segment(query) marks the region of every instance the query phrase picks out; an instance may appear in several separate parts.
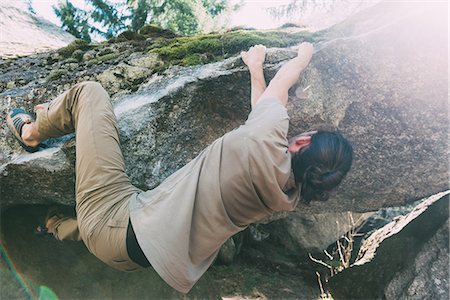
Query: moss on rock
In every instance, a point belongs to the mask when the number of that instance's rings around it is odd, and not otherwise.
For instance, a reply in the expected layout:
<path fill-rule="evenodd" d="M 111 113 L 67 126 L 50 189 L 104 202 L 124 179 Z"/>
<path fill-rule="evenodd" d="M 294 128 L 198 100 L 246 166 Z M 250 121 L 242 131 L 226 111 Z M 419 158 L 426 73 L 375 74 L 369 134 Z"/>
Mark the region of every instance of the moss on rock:
<path fill-rule="evenodd" d="M 151 49 L 150 52 L 159 54 L 165 61 L 171 64 L 192 65 L 203 63 L 207 63 L 219 60 L 236 54 L 243 50 L 247 50 L 248 48 L 257 44 L 263 44 L 269 47 L 285 47 L 293 45 L 303 41 L 313 41 L 315 37 L 313 33 L 304 31 L 292 33 L 281 31 L 236 31 L 222 34 L 210 34 L 197 36 L 183 37 L 176 38 L 170 41 L 166 41 L 165 45 Z"/>
<path fill-rule="evenodd" d="M 121 55 L 118 53 L 110 53 L 108 54 L 107 54 L 97 58 L 100 62 L 103 62 L 115 59 L 119 57 Z"/>
<path fill-rule="evenodd" d="M 164 47 L 170 44 L 172 40 L 173 39 L 170 39 L 162 37 L 157 37 L 159 38 L 155 38 L 153 42 L 147 47 L 147 51 L 149 51 L 153 49 L 160 48 Z"/>
<path fill-rule="evenodd" d="M 280 29 L 288 28 L 302 28 L 306 27 L 306 26 L 290 22 L 286 23 L 285 23 L 278 28 L 282 28 Z"/>
<path fill-rule="evenodd" d="M 153 24 L 146 24 L 139 29 L 138 33 L 146 37 L 158 37 L 173 38 L 177 36 L 175 33 L 169 30 L 165 29 Z"/>
<path fill-rule="evenodd" d="M 89 49 L 90 47 L 89 43 L 83 40 L 79 39 L 75 40 L 67 46 L 62 48 L 57 51 L 60 55 L 66 58 L 70 57 L 76 50 L 81 50 L 85 51 Z"/>
<path fill-rule="evenodd" d="M 98 57 L 104 56 L 110 54 L 114 52 L 115 51 L 111 48 L 107 47 L 108 48 L 103 48 L 98 51 L 97 56 Z"/>
<path fill-rule="evenodd" d="M 47 77 L 47 81 L 52 81 L 56 80 L 60 78 L 68 73 L 67 70 L 61 69 L 56 69 L 51 71 Z"/>
<path fill-rule="evenodd" d="M 181 64 L 184 65 L 191 65 L 202 64 L 203 62 L 201 55 L 202 54 L 194 53 L 196 54 L 189 55 L 185 57 L 181 60 Z"/>
<path fill-rule="evenodd" d="M 118 58 L 121 55 L 118 53 L 107 53 L 109 54 L 102 55 L 88 61 L 88 64 L 91 65 L 96 64 L 100 64 L 104 62 Z"/>
<path fill-rule="evenodd" d="M 115 38 L 115 42 L 136 41 L 134 40 L 144 40 L 145 38 L 144 36 L 136 32 L 129 30 L 128 30 L 121 33 Z"/>
<path fill-rule="evenodd" d="M 80 61 L 83 59 L 83 56 L 85 52 L 82 50 L 78 49 L 76 50 L 72 53 L 71 58 L 72 58 L 79 62 Z"/>
<path fill-rule="evenodd" d="M 79 61 L 79 60 L 73 57 L 71 57 L 64 61 L 65 64 L 78 63 Z"/>
<path fill-rule="evenodd" d="M 185 66 L 189 66 L 193 65 L 202 64 L 213 62 L 217 60 L 216 56 L 215 56 L 210 53 L 198 54 L 200 53 L 196 53 L 187 56 L 183 58 L 180 62 L 181 65 Z"/>

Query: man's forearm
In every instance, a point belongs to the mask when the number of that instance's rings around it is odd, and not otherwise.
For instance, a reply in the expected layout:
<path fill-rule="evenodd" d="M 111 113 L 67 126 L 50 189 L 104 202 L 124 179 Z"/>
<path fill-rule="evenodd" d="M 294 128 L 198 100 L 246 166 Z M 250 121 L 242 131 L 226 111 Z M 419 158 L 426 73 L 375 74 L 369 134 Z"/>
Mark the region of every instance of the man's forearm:
<path fill-rule="evenodd" d="M 266 89 L 266 82 L 265 80 L 262 66 L 257 66 L 259 67 L 255 67 L 249 68 L 251 80 L 251 100 L 252 110 L 256 104 L 258 100 Z"/>
<path fill-rule="evenodd" d="M 305 61 L 305 59 L 299 57 L 295 57 L 297 58 L 292 59 L 281 67 L 271 82 L 277 83 L 279 87 L 287 91 L 298 81 L 301 73 L 307 66 L 309 61 Z"/>
<path fill-rule="evenodd" d="M 297 82 L 301 72 L 308 66 L 308 64 L 311 59 L 313 51 L 313 46 L 309 43 L 302 43 L 299 47 L 298 53 L 297 57 L 292 59 L 282 66 L 275 76 L 270 82 L 269 85 L 261 97 L 274 97 L 278 99 L 285 107 L 288 100 L 288 92 L 291 87 Z"/>
<path fill-rule="evenodd" d="M 302 71 L 305 69 L 309 62 L 309 59 L 307 60 L 301 57 L 296 57 L 288 62 L 282 66 L 273 79 L 272 79 L 264 93 L 263 97 L 275 97 L 280 100 L 283 105 L 286 106 L 288 99 L 288 92 L 291 87 L 297 82 Z"/>
<path fill-rule="evenodd" d="M 300 73 L 305 69 L 308 64 L 309 60 L 307 61 L 301 57 L 296 57 L 282 66 L 270 83 L 268 88 L 267 88 L 262 66 L 254 66 L 249 68 L 251 79 L 251 99 L 252 109 L 264 93 L 265 96 L 272 96 L 278 98 L 286 107 L 288 95 L 288 91 L 298 80 Z"/>

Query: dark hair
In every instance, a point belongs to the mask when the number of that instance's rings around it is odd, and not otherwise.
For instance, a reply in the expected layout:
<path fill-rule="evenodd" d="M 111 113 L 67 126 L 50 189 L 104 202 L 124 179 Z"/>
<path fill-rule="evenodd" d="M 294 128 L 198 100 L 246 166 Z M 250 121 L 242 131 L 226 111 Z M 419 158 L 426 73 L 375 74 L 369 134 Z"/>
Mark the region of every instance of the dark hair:
<path fill-rule="evenodd" d="M 300 194 L 303 202 L 308 203 L 311 201 L 325 201 L 329 199 L 330 194 L 341 182 L 350 169 L 352 163 L 353 151 L 351 144 L 337 131 L 320 130 L 312 136 L 310 144 L 295 154 L 292 159 L 292 167 L 296 183 L 302 184 Z"/>

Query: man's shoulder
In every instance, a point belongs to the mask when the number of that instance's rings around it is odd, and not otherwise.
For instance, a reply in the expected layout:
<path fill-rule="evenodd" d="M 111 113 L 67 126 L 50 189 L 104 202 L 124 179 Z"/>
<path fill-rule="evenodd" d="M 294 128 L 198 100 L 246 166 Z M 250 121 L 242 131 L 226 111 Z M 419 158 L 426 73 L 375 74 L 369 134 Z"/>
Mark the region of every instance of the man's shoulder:
<path fill-rule="evenodd" d="M 237 154 L 244 155 L 258 155 L 263 152 L 267 154 L 271 152 L 275 155 L 286 150 L 288 145 L 287 138 L 287 134 L 289 126 L 289 118 L 285 107 L 275 98 L 265 98 L 260 101 L 252 111 L 244 124 L 223 136 L 223 149 L 227 151 L 231 151 Z"/>
<path fill-rule="evenodd" d="M 273 121 L 286 120 L 290 120 L 288 115 L 287 110 L 277 98 L 273 97 L 270 97 L 259 100 L 250 113 L 246 124 L 253 121 L 258 122 L 265 122 L 265 123 Z"/>

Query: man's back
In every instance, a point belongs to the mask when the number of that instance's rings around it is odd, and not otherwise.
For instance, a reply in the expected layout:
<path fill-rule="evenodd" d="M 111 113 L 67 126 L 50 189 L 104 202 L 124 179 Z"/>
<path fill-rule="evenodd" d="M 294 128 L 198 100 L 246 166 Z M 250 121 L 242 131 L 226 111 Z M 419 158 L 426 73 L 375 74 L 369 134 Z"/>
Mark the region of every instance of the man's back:
<path fill-rule="evenodd" d="M 131 219 L 139 244 L 150 263 L 164 280 L 178 290 L 187 292 L 206 270 L 215 258 L 223 242 L 234 234 L 244 229 L 247 224 L 270 215 L 274 210 L 292 210 L 298 199 L 298 191 L 289 199 L 282 189 L 287 184 L 290 174 L 290 155 L 287 151 L 286 135 L 289 121 L 285 108 L 275 99 L 268 99 L 263 101 L 252 111 L 246 124 L 216 140 L 192 161 L 169 177 L 159 186 L 153 190 L 142 193 L 132 199 L 130 205 Z"/>
<path fill-rule="evenodd" d="M 275 98 L 267 98 L 260 101 L 251 113 L 245 125 L 225 135 L 222 152 L 222 162 L 220 170 L 222 196 L 224 204 L 228 214 L 235 224 L 244 225 L 257 221 L 277 211 L 288 211 L 293 209 L 299 200 L 298 190 L 293 185 L 291 191 L 283 189 L 289 185 L 291 170 L 291 156 L 288 150 L 288 142 L 286 137 L 289 125 L 289 118 L 285 107 Z"/>

